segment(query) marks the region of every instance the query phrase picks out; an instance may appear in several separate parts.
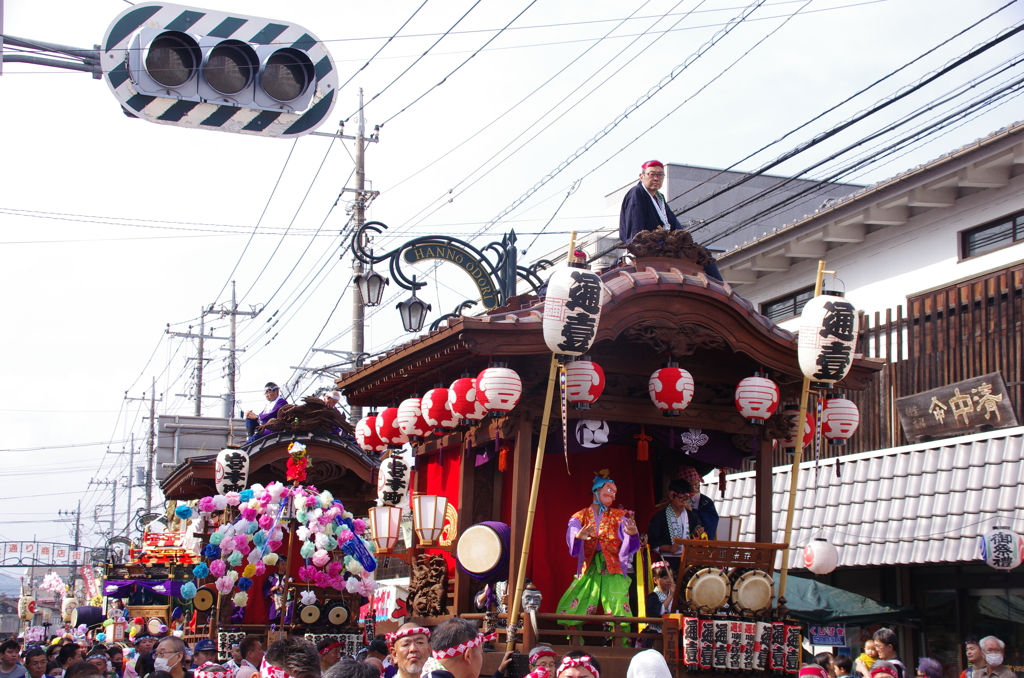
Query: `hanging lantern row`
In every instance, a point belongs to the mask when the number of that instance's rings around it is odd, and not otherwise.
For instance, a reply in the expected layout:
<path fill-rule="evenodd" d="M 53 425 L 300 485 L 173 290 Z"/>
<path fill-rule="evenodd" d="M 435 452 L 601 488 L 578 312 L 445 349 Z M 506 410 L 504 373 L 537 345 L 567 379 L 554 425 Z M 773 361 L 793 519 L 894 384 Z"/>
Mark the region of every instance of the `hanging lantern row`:
<path fill-rule="evenodd" d="M 566 379 L 566 399 L 578 410 L 588 410 L 592 404 L 598 400 L 602 394 L 605 387 L 606 381 L 604 372 L 600 365 L 592 361 L 586 355 L 565 365 Z"/>
<path fill-rule="evenodd" d="M 522 394 L 522 384 L 519 375 L 502 363 L 493 363 L 475 378 L 465 375 L 456 380 L 448 390 L 440 387 L 432 389 L 422 398 L 415 394 L 398 405 L 392 405 L 379 412 L 370 412 L 356 427 L 357 443 L 367 452 L 382 452 L 388 448 L 397 448 L 408 442 L 419 444 L 429 435 L 447 433 L 460 424 L 470 425 L 480 421 L 488 414 L 494 417 L 505 417 L 518 403 Z"/>
<path fill-rule="evenodd" d="M 763 373 L 758 372 L 754 376 L 745 378 L 740 381 L 735 392 L 735 404 L 740 413 L 752 424 L 760 425 L 775 413 L 780 403 L 780 392 L 778 386 Z"/>

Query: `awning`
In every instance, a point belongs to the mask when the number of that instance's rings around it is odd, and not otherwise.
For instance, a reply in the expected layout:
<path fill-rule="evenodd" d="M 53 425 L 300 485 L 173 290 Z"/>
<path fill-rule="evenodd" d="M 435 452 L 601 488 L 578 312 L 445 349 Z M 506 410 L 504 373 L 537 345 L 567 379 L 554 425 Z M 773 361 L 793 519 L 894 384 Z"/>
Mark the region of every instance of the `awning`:
<path fill-rule="evenodd" d="M 788 576 L 785 596 L 786 604 L 792 616 L 801 621 L 819 624 L 854 624 L 868 622 L 874 624 L 899 621 L 908 622 L 922 618 L 921 612 L 914 607 L 902 606 L 890 606 L 858 594 L 802 577 Z M 775 572 L 774 577 L 776 588 L 779 584 L 779 573 Z"/>

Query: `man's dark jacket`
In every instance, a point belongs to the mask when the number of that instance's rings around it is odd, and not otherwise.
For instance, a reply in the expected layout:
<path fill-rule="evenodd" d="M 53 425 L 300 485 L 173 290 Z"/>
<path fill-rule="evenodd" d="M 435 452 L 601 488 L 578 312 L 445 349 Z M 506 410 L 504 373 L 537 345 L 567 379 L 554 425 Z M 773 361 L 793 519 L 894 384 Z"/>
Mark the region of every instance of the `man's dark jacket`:
<path fill-rule="evenodd" d="M 642 183 L 639 182 L 625 194 L 621 207 L 619 231 L 620 239 L 625 243 L 629 243 L 636 234 L 644 230 L 653 230 L 661 226 L 665 226 L 667 230 L 682 229 L 681 224 L 666 203 L 666 214 L 669 222 L 668 226 L 663 224 L 655 207 L 651 196 Z"/>

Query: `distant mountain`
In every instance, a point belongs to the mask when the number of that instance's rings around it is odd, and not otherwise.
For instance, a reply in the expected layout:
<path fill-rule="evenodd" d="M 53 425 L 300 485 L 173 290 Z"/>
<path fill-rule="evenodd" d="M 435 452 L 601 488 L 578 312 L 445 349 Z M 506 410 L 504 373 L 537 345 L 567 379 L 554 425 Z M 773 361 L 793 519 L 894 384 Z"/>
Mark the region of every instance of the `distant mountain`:
<path fill-rule="evenodd" d="M 20 581 L 18 578 L 7 575 L 0 572 L 0 594 L 11 597 L 16 597 L 20 596 Z"/>

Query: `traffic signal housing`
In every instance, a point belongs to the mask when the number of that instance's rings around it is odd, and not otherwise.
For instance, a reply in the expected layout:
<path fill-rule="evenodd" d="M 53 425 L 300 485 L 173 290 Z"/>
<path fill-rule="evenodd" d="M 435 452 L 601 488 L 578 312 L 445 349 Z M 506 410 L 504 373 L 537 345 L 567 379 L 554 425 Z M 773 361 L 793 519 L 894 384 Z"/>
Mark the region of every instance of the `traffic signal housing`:
<path fill-rule="evenodd" d="M 294 137 L 311 132 L 327 118 L 333 108 L 338 81 L 333 62 L 324 44 L 301 26 L 263 18 L 157 2 L 136 4 L 116 17 L 104 36 L 102 62 L 109 86 L 128 115 L 157 123 L 267 136 Z"/>

